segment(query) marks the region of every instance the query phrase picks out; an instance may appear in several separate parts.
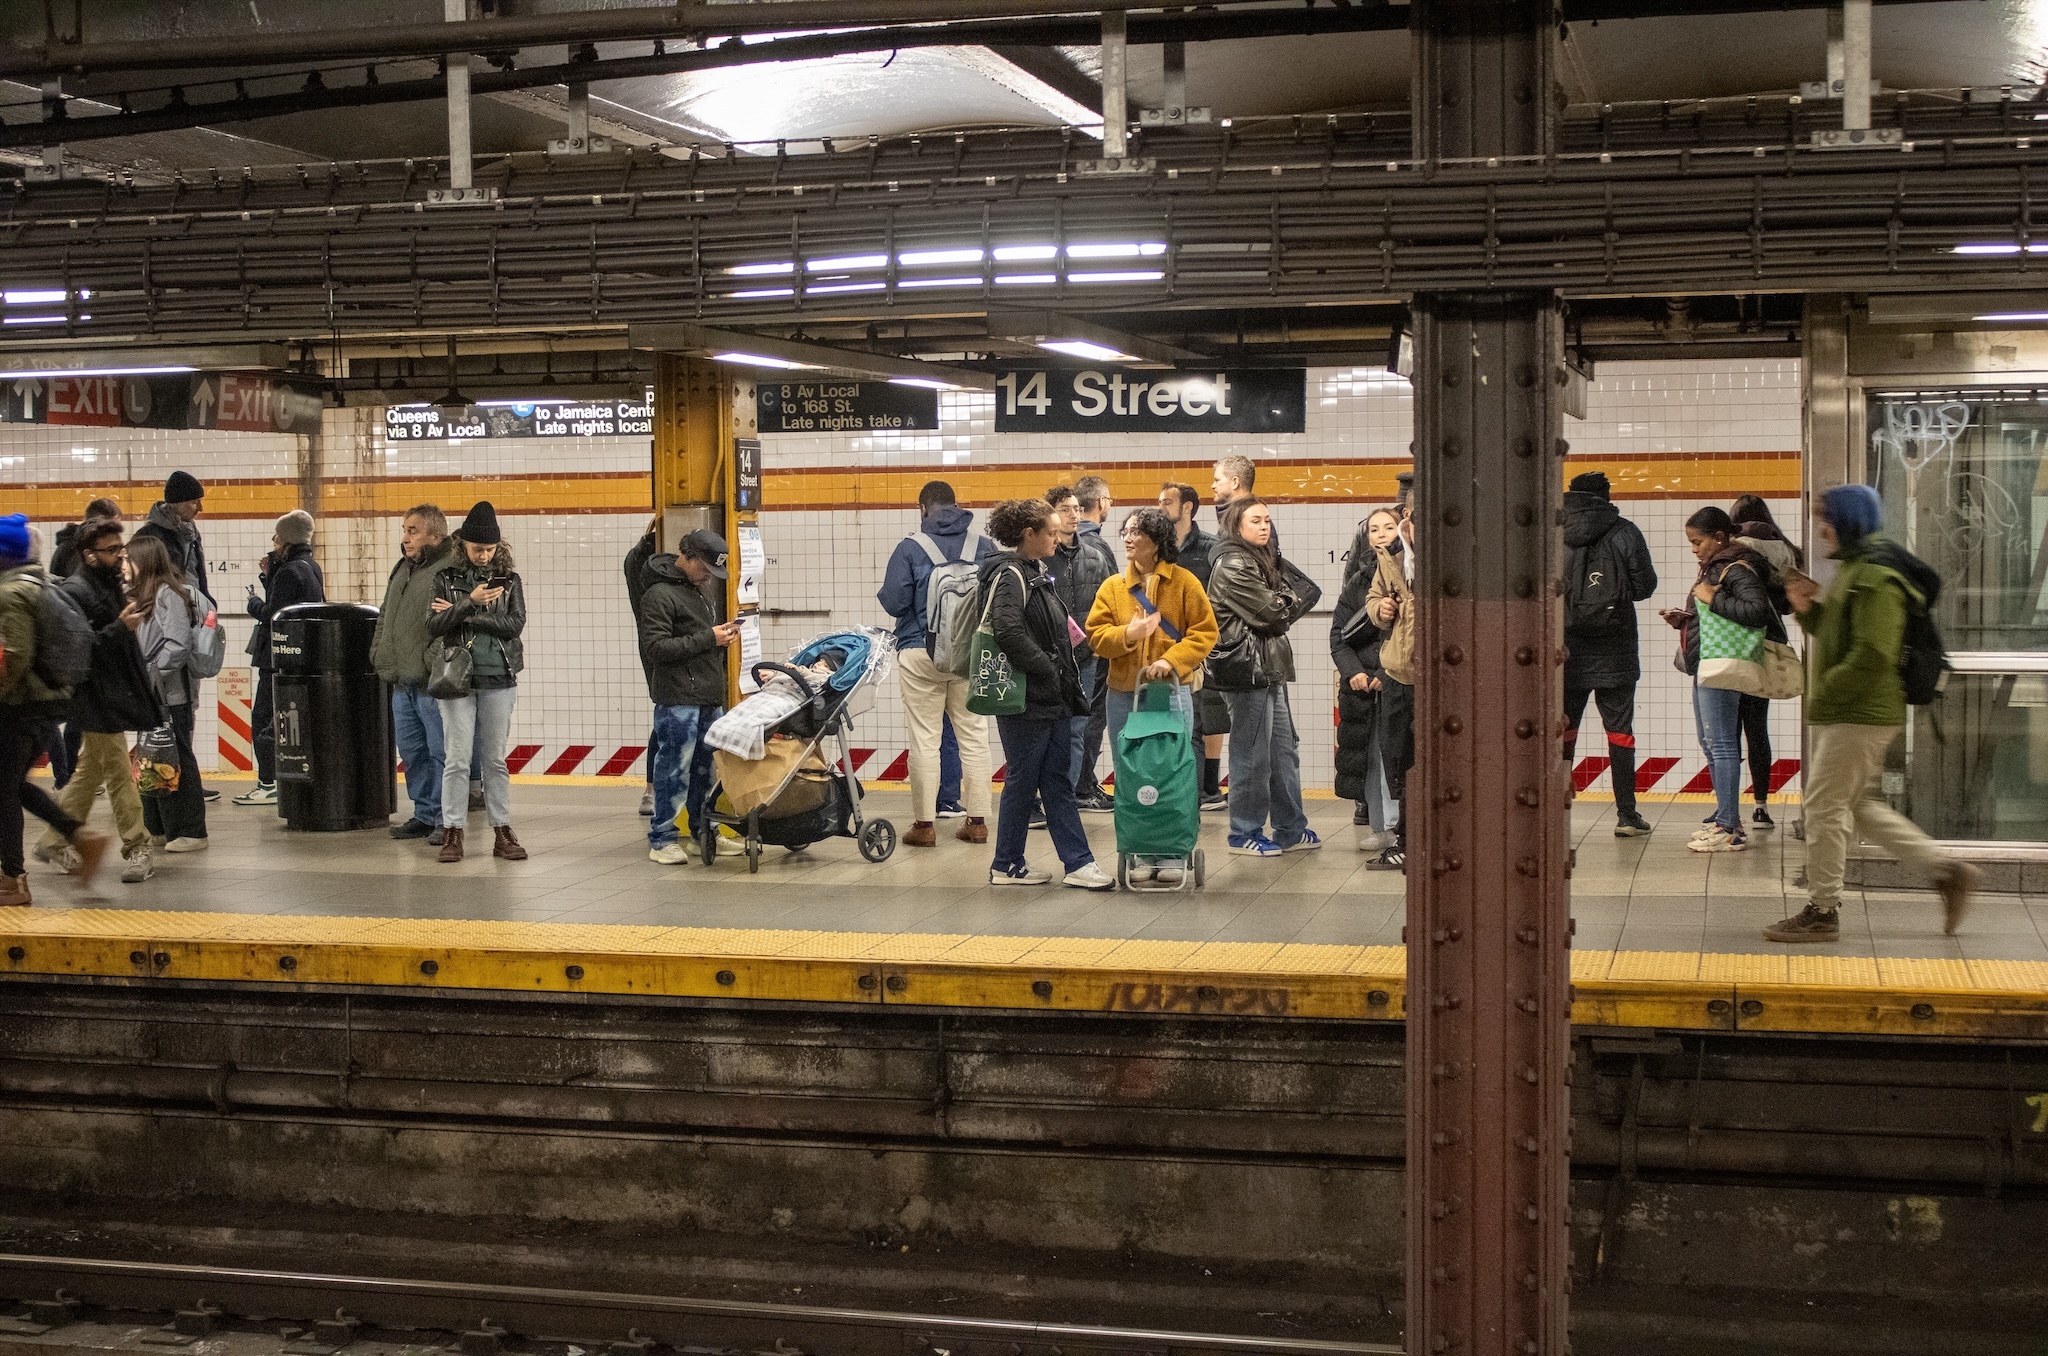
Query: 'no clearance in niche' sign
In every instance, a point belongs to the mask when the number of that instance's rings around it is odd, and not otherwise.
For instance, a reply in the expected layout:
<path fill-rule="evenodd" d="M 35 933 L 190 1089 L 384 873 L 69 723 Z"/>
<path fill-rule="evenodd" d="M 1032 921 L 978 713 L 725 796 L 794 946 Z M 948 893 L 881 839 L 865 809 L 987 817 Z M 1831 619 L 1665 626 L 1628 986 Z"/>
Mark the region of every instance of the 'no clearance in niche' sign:
<path fill-rule="evenodd" d="M 995 425 L 996 432 L 1193 432 L 1298 433 L 1304 431 L 1306 375 L 1304 369 L 1259 369 L 1187 371 L 1082 368 L 1078 369 L 1022 369 L 1005 372 L 997 381 Z"/>

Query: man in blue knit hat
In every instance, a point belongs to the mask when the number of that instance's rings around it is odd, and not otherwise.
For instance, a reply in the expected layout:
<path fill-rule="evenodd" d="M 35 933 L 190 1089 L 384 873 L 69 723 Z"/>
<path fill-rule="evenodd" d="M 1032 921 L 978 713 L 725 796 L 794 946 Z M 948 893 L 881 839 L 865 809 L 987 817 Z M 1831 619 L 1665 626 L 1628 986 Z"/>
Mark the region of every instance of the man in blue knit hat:
<path fill-rule="evenodd" d="M 1893 564 L 1900 556 L 1881 535 L 1882 501 L 1871 487 L 1851 484 L 1830 489 L 1822 497 L 1817 535 L 1821 547 L 1837 564 L 1824 599 L 1816 581 L 1800 573 L 1787 577 L 1786 593 L 1811 640 L 1805 713 L 1811 734 L 1802 778 L 1809 902 L 1802 912 L 1764 929 L 1766 939 L 1785 943 L 1834 942 L 1839 938 L 1839 900 L 1851 836 L 1857 833 L 1888 851 L 1903 866 L 1928 880 L 1942 894 L 1945 933 L 1955 933 L 1967 909 L 1979 870 L 1948 855 L 1911 821 L 1871 793 L 1890 746 L 1905 723 L 1907 702 L 1900 667 L 1909 612 L 1932 602 Z"/>

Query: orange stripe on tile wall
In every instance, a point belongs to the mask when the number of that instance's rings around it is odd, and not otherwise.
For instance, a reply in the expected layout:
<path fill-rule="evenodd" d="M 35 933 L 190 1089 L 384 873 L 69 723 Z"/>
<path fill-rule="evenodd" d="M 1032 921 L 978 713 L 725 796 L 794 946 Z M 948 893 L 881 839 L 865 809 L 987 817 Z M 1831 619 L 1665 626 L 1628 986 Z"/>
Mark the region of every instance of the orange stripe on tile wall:
<path fill-rule="evenodd" d="M 1098 473 L 1109 482 L 1114 501 L 1128 506 L 1155 501 L 1162 483 L 1190 483 L 1206 499 L 1210 493 L 1211 462 L 1160 461 L 1091 466 L 1087 463 L 893 468 L 821 466 L 769 470 L 765 475 L 764 506 L 771 510 L 898 509 L 914 504 L 919 489 L 931 479 L 946 479 L 964 505 L 985 506 L 1007 499 L 1041 496 L 1050 486 Z M 652 498 L 651 473 L 593 472 L 492 478 L 432 477 L 334 478 L 322 482 L 317 517 L 390 517 L 417 503 L 432 502 L 452 511 L 484 498 L 509 515 L 648 512 Z M 1609 475 L 1615 499 L 1720 501 L 1747 492 L 1775 498 L 1798 497 L 1802 484 L 1798 452 L 1746 452 L 1718 454 L 1651 454 L 1629 457 L 1571 456 L 1565 475 L 1598 470 Z M 1276 460 L 1259 463 L 1258 492 L 1277 503 L 1391 502 L 1406 459 L 1346 461 Z M 157 481 L 36 483 L 0 493 L 0 504 L 39 520 L 75 520 L 95 496 L 115 497 L 131 516 L 140 516 L 161 492 Z M 206 515 L 216 519 L 270 519 L 300 506 L 300 484 L 290 479 L 207 480 Z"/>

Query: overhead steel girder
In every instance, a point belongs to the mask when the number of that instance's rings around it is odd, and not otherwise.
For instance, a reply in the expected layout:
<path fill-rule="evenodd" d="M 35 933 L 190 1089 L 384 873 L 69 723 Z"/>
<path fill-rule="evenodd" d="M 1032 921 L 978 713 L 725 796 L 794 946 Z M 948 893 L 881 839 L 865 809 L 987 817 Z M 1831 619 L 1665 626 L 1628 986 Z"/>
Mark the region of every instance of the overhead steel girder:
<path fill-rule="evenodd" d="M 1435 291 L 1530 289 L 1571 293 L 2040 287 L 2045 264 L 2032 254 L 1954 254 L 1958 244 L 2028 242 L 2039 229 L 2031 184 L 2048 165 L 2048 144 L 1997 137 L 1886 151 L 1795 151 L 1772 147 L 1511 159 L 1498 164 L 1367 160 L 1277 134 L 1210 146 L 1208 158 L 1162 155 L 1154 175 L 1092 178 L 1075 172 L 1073 145 L 1054 134 L 1011 134 L 773 159 L 631 157 L 601 170 L 499 165 L 500 202 L 489 208 L 426 208 L 426 181 L 392 166 L 307 168 L 300 176 L 152 187 L 66 184 L 20 192 L 0 232 L 0 282 L 92 291 L 90 313 L 61 334 L 280 335 L 530 323 L 618 324 L 658 318 L 752 325 L 1048 308 L 1065 313 L 1316 304 Z M 993 261 L 947 269 L 956 285 L 935 288 L 899 260 L 838 283 L 798 262 L 934 248 L 989 249 L 1018 242 L 1065 247 L 1086 242 L 1163 245 L 1154 255 L 1081 268 L 1049 284 L 1004 284 Z M 1087 281 L 1082 273 L 1158 274 L 1157 278 Z M 788 264 L 779 276 L 731 271 Z"/>

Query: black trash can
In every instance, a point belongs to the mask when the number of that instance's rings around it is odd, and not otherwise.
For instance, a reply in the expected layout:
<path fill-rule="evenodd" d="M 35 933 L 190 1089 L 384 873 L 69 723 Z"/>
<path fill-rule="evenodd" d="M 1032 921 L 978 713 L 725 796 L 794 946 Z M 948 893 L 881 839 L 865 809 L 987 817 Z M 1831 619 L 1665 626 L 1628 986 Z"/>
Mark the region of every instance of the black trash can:
<path fill-rule="evenodd" d="M 278 611 L 271 622 L 279 812 L 288 829 L 325 832 L 385 826 L 395 805 L 395 756 L 388 690 L 369 660 L 379 609 L 357 603 L 300 604 Z"/>

